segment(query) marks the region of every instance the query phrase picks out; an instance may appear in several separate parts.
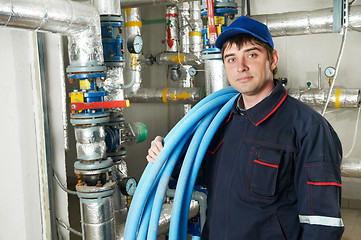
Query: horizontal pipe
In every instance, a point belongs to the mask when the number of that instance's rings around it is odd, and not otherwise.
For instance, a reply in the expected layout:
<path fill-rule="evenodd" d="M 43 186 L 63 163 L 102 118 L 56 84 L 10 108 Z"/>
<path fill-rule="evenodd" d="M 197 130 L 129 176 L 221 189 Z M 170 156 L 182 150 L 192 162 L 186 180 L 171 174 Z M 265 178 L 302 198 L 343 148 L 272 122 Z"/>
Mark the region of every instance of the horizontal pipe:
<path fill-rule="evenodd" d="M 182 2 L 187 2 L 191 0 L 120 0 L 120 3 L 122 7 L 128 7 L 126 8 L 133 7 L 137 7 L 145 5 L 171 5 L 176 4 Z"/>
<path fill-rule="evenodd" d="M 285 36 L 302 35 L 322 33 L 333 33 L 333 8 L 328 8 L 319 10 L 295 12 L 272 14 L 252 16 L 252 18 L 261 22 L 267 25 L 273 37 Z M 353 29 L 357 30 L 361 30 L 361 6 L 351 6 L 349 13 L 349 26 Z"/>
<path fill-rule="evenodd" d="M 100 17 L 96 9 L 90 5 L 68 0 L 59 1 L 55 0 L 43 1 L 44 0 L 14 2 L 10 0 L 0 2 L 0 26 L 23 29 L 36 31 L 49 32 L 69 36 L 69 44 L 68 48 L 69 52 L 70 65 L 78 67 L 89 66 L 103 65 L 103 53 L 101 39 Z"/>
<path fill-rule="evenodd" d="M 201 64 L 201 60 L 195 55 L 191 53 L 168 52 L 167 52 L 165 52 L 158 54 L 156 57 L 156 62 L 159 64 L 174 64 L 193 65 L 199 65 Z"/>
<path fill-rule="evenodd" d="M 202 88 L 140 88 L 137 92 L 133 92 L 125 91 L 125 98 L 129 100 L 132 103 L 156 103 L 175 104 L 173 103 L 180 104 L 195 104 L 202 99 Z"/>
<path fill-rule="evenodd" d="M 164 234 L 168 232 L 170 223 L 173 205 L 173 202 L 169 202 L 171 203 L 164 203 L 162 207 L 161 215 L 160 215 L 158 231 L 157 235 L 159 236 Z M 190 219 L 194 217 L 198 214 L 199 210 L 199 205 L 198 201 L 194 200 L 191 200 L 189 211 L 188 219 Z"/>
<path fill-rule="evenodd" d="M 360 89 L 333 89 L 329 103 L 328 102 L 328 107 L 335 108 L 355 108 L 360 106 Z M 328 89 L 310 88 L 312 89 L 305 89 L 301 90 L 295 89 L 289 89 L 288 92 L 291 96 L 309 105 L 317 107 L 321 107 L 325 104 L 328 92 Z"/>

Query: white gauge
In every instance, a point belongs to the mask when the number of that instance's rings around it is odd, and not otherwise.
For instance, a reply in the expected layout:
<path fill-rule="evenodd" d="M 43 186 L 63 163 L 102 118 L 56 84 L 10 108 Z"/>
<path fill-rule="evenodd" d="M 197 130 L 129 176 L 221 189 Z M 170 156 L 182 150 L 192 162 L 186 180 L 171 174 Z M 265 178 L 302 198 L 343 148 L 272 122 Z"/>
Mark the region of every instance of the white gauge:
<path fill-rule="evenodd" d="M 123 195 L 132 196 L 134 195 L 137 185 L 137 183 L 136 179 L 131 177 L 126 177 L 128 178 L 124 178 L 120 183 L 120 189 Z"/>
<path fill-rule="evenodd" d="M 127 45 L 128 51 L 131 53 L 139 54 L 142 50 L 143 42 L 142 37 L 139 35 L 133 35 L 128 38 Z"/>
<path fill-rule="evenodd" d="M 330 78 L 334 76 L 335 74 L 335 68 L 331 67 L 327 67 L 325 70 L 325 72 L 324 72 L 326 76 Z"/>

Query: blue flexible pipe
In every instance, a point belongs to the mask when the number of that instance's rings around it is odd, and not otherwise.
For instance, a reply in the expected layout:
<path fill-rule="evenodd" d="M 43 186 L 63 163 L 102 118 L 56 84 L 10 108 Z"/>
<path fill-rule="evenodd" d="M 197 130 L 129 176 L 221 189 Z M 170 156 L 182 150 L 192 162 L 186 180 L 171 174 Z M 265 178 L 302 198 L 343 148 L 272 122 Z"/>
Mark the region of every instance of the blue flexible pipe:
<path fill-rule="evenodd" d="M 234 89 L 228 88 L 210 95 L 194 107 L 170 132 L 165 139 L 166 143 L 163 150 L 158 157 L 156 162 L 153 164 L 149 163 L 138 185 L 137 191 L 134 196 L 134 200 L 130 208 L 126 225 L 124 238 L 128 240 L 135 239 L 140 222 L 141 217 L 145 206 L 148 201 L 150 193 L 155 186 L 154 182 L 164 170 L 168 157 L 185 133 L 196 126 L 199 120 L 209 111 L 213 109 L 217 106 L 222 105 L 232 96 L 237 92 Z"/>
<path fill-rule="evenodd" d="M 165 183 L 161 191 L 157 191 L 157 197 L 156 195 L 157 200 L 155 200 L 153 206 L 153 210 L 149 227 L 147 240 L 156 240 L 160 213 L 163 200 L 171 174 L 172 174 L 176 161 L 172 163 L 170 161 L 167 165 L 167 170 L 164 171 L 162 178 L 165 178 Z M 184 159 L 190 158 L 194 158 L 196 153 L 196 149 L 190 146 L 198 146 L 201 139 L 207 127 L 215 115 L 218 111 L 220 107 L 218 107 L 208 114 L 201 120 L 199 125 L 198 125 L 196 130 L 189 145 L 187 153 Z M 192 149 L 193 153 L 189 150 Z M 168 169 L 168 165 L 170 166 Z M 172 203 L 176 204 L 176 202 Z M 172 215 L 173 218 L 173 212 Z"/>
<path fill-rule="evenodd" d="M 169 232 L 171 233 L 178 232 L 178 227 L 179 227 L 177 219 L 180 219 L 183 200 L 182 202 L 186 188 L 186 184 L 181 184 L 180 185 L 180 180 L 185 180 L 186 182 L 191 172 L 193 165 L 193 161 L 197 153 L 199 145 L 210 123 L 221 107 L 215 109 L 204 117 L 204 119 L 195 133 L 190 144 L 186 155 L 184 159 L 178 180 L 176 189 L 175 194 L 172 212 L 172 216 L 171 221 L 170 228 Z M 170 235 L 171 240 L 172 235 Z M 182 183 L 185 181 L 181 181 Z M 179 239 L 177 235 L 177 239 Z M 189 209 L 189 204 L 188 207 Z"/>
<path fill-rule="evenodd" d="M 182 214 L 177 225 L 176 223 L 175 225 L 179 226 L 180 230 L 178 230 L 181 234 L 187 233 L 187 226 L 189 210 L 189 206 L 191 199 L 194 187 L 198 174 L 200 168 L 205 154 L 212 139 L 219 127 L 222 122 L 231 110 L 234 102 L 238 96 L 237 94 L 227 102 L 218 113 L 208 127 L 203 137 L 198 149 L 197 154 L 194 160 L 193 167 L 191 171 L 190 178 L 188 179 L 179 178 L 177 186 L 177 190 L 179 185 L 186 184 L 185 195 L 182 199 L 179 199 L 179 201 L 183 200 L 182 208 L 181 213 Z M 186 234 L 181 236 L 177 239 L 186 239 Z M 173 213 L 172 215 L 171 225 L 172 225 L 172 221 L 176 222 L 177 218 L 173 219 Z M 178 200 L 174 199 L 174 203 Z"/>
<path fill-rule="evenodd" d="M 160 178 L 159 183 L 157 186 L 156 192 L 153 203 L 151 202 L 147 203 L 147 207 L 152 210 L 151 215 L 147 218 L 142 219 L 142 224 L 146 225 L 148 229 L 148 233 L 143 237 L 148 237 L 145 239 L 151 239 L 149 235 L 151 234 L 155 234 L 155 238 L 156 240 L 159 221 L 160 216 L 161 212 L 161 209 L 168 184 L 170 178 L 173 170 L 178 160 L 180 155 L 182 155 L 183 150 L 186 145 L 188 138 L 194 133 L 190 131 L 181 141 L 177 147 L 172 154 Z M 157 224 L 152 224 L 155 220 Z M 139 231 L 139 235 L 144 233 Z M 157 220 L 152 219 L 157 218 Z"/>

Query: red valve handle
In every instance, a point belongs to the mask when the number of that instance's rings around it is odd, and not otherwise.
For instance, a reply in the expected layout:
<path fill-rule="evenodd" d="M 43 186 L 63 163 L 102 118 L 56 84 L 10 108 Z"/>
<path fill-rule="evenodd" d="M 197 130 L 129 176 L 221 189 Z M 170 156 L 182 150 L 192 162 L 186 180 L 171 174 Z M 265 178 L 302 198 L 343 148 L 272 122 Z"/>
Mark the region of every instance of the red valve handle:
<path fill-rule="evenodd" d="M 71 110 L 76 111 L 78 111 L 88 109 L 96 109 L 115 108 L 120 108 L 129 107 L 129 100 L 120 100 L 118 101 L 112 101 L 96 102 L 88 103 L 78 102 L 74 102 L 70 104 L 70 106 Z"/>
<path fill-rule="evenodd" d="M 207 0 L 207 7 L 208 19 L 209 37 L 209 41 L 211 46 L 214 46 L 217 37 L 217 33 L 215 25 L 214 17 L 214 13 L 213 0 Z"/>

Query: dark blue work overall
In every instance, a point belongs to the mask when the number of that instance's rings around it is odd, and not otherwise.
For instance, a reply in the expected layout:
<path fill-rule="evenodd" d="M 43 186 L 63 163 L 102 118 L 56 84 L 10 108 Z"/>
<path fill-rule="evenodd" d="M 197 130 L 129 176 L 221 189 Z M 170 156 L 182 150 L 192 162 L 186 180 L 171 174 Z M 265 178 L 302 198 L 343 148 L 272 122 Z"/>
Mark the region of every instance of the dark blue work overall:
<path fill-rule="evenodd" d="M 310 107 L 287 95 L 287 92 L 280 82 L 276 82 L 276 86 L 270 95 L 255 106 L 247 110 L 239 109 L 236 101 L 228 119 L 225 120 L 214 137 L 203 162 L 205 168 L 203 172 L 208 190 L 208 198 L 207 219 L 201 240 L 259 240 L 284 239 L 327 240 L 340 239 L 344 229 L 340 211 L 341 193 L 341 178 L 340 167 L 342 156 L 342 148 L 338 136 L 328 122 L 318 113 Z"/>

